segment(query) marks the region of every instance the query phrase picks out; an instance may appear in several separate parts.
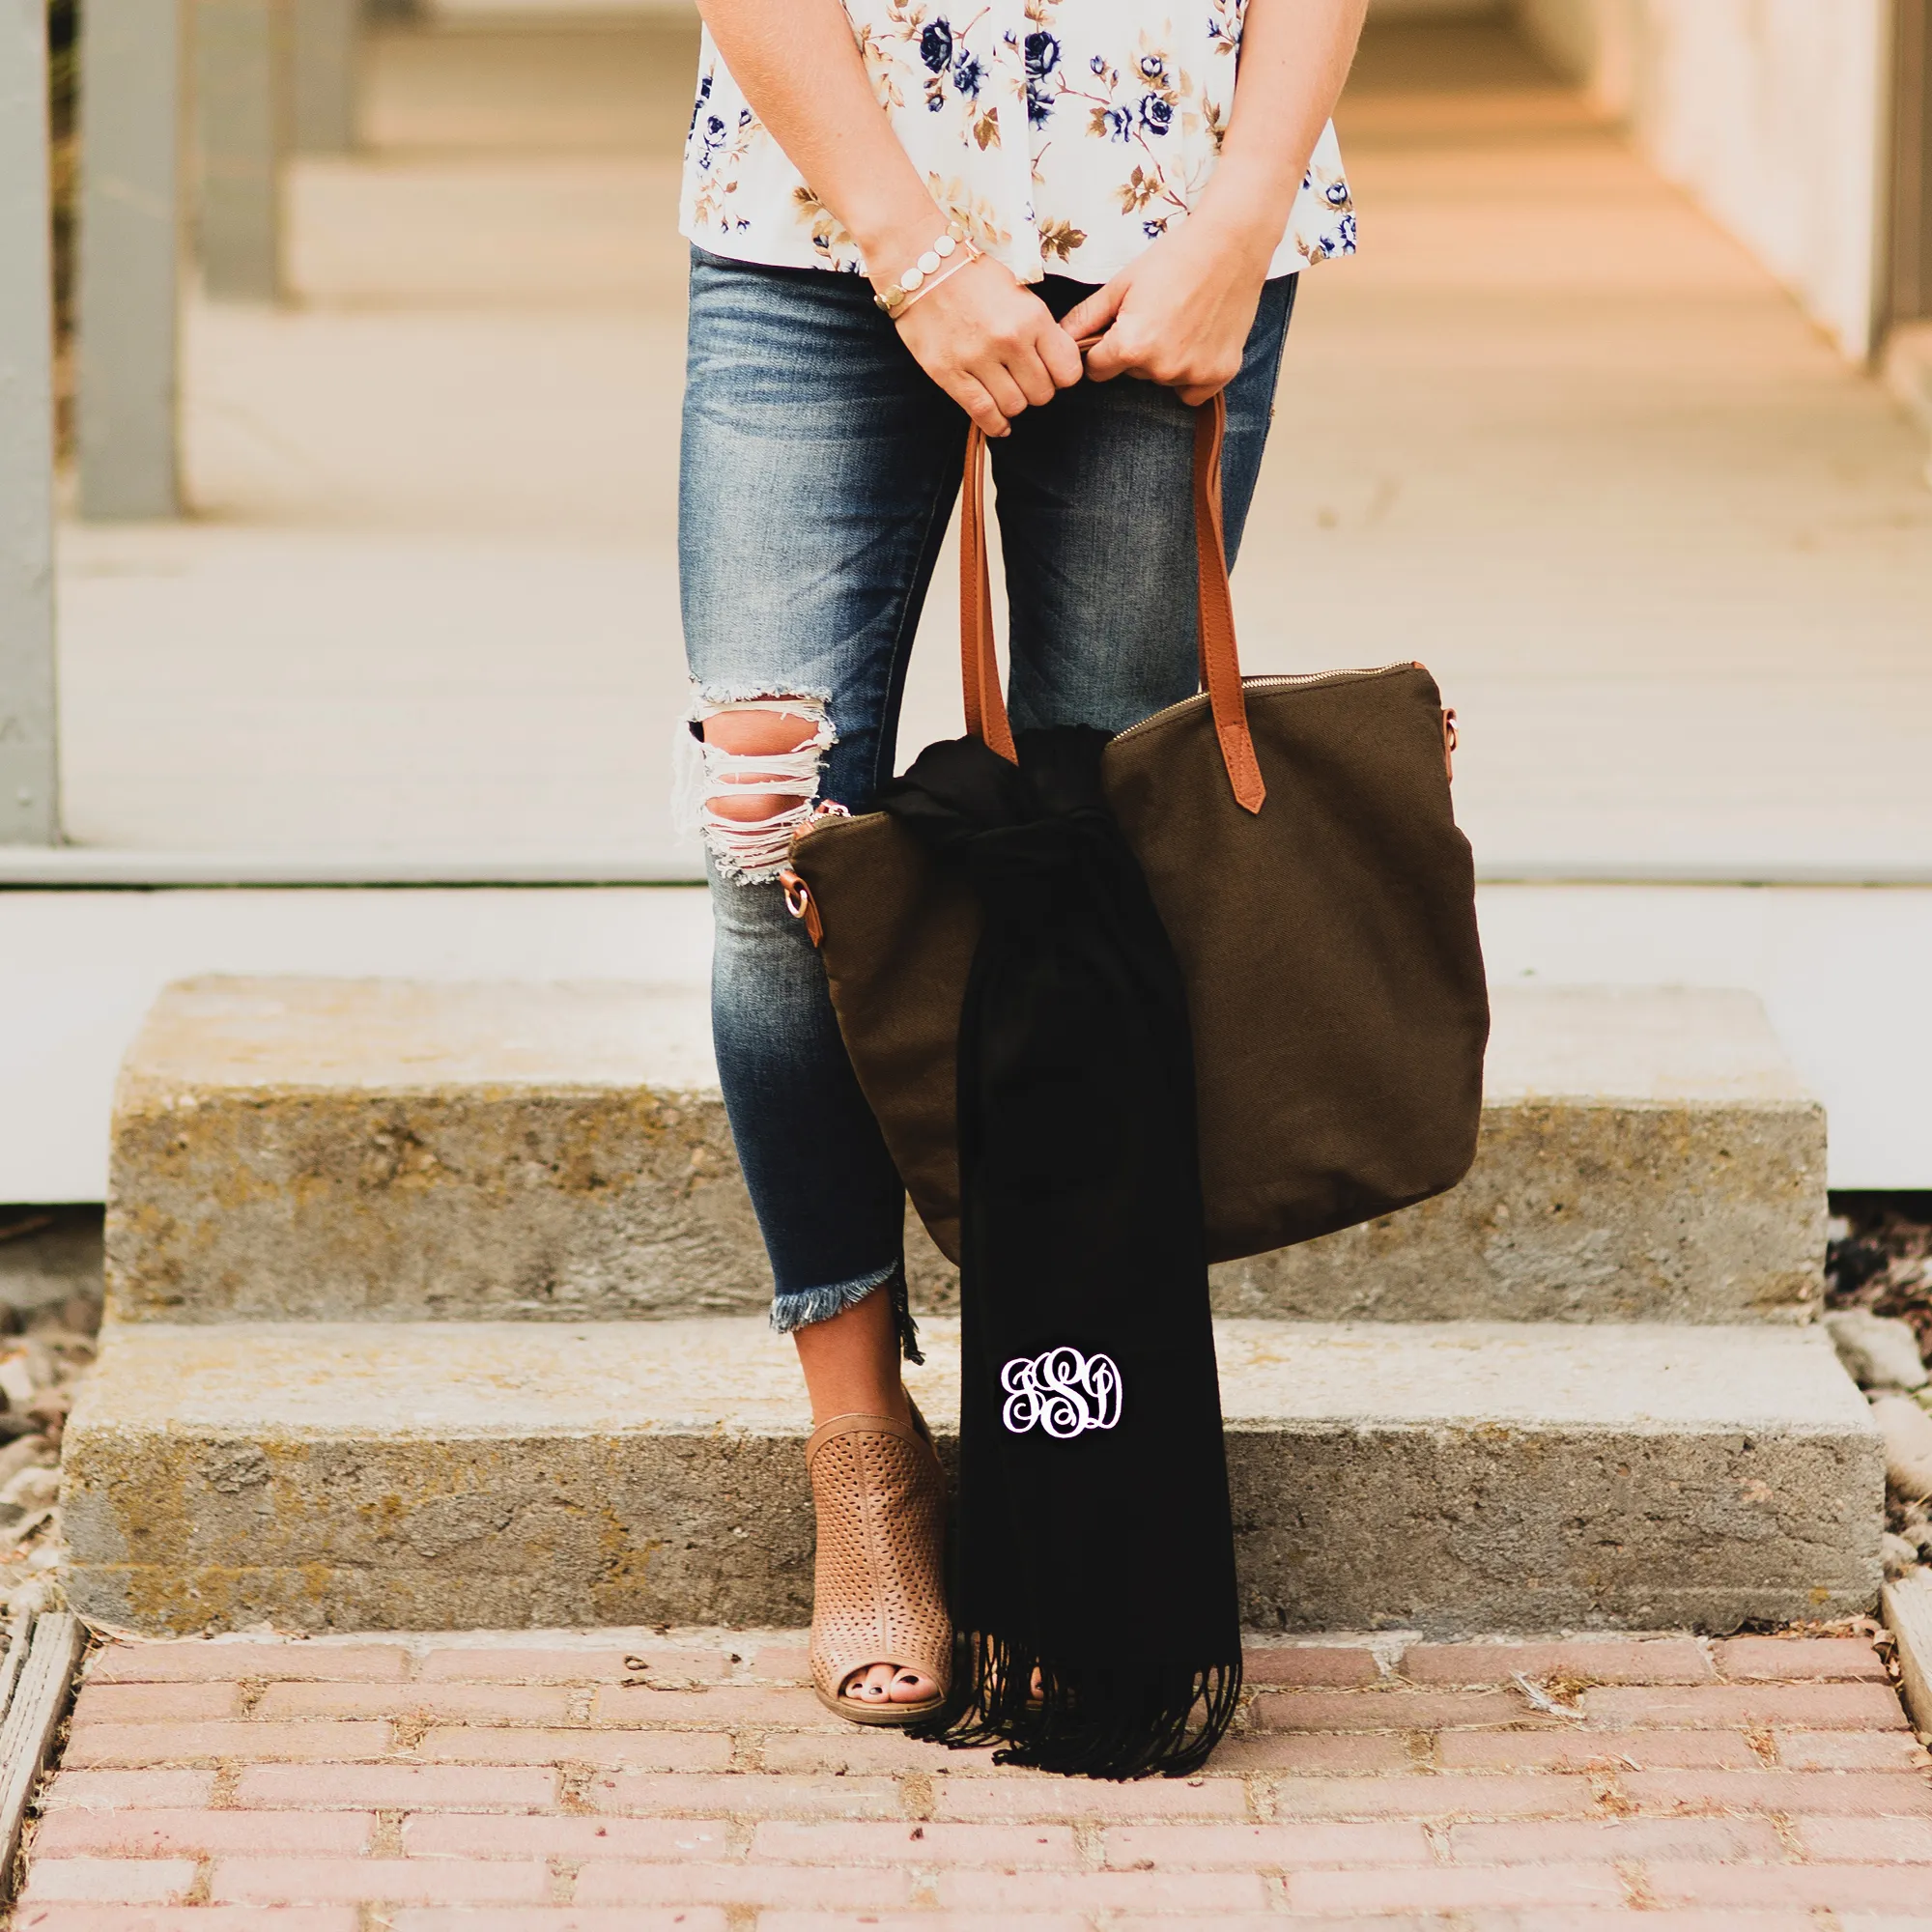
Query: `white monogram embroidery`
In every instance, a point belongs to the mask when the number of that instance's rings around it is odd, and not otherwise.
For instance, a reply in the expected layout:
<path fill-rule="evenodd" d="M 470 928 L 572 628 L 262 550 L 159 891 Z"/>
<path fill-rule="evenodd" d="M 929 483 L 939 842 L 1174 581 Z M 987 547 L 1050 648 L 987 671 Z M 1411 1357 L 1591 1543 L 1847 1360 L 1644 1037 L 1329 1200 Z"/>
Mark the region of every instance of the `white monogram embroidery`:
<path fill-rule="evenodd" d="M 1088 1430 L 1112 1429 L 1121 1417 L 1122 1380 L 1117 1365 L 1105 1353 L 1087 1356 L 1071 1346 L 1046 1350 L 1036 1358 L 1014 1358 L 1002 1371 L 1002 1386 L 1009 1392 L 1003 1412 L 1004 1425 L 1010 1433 L 1025 1434 L 1037 1424 L 1047 1435 L 1061 1439 L 1071 1438 Z"/>

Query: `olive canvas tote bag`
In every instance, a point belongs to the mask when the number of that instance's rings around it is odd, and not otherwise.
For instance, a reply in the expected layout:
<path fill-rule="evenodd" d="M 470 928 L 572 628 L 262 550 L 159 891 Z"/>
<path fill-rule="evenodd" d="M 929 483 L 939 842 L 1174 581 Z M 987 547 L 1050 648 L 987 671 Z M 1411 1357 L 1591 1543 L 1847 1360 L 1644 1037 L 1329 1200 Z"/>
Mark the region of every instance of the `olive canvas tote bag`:
<path fill-rule="evenodd" d="M 1449 783 L 1454 721 L 1422 665 L 1243 679 L 1239 668 L 1221 526 L 1220 483 L 1225 407 L 1219 398 L 1199 412 L 1193 472 L 1202 692 L 1116 735 L 1102 756 L 1106 798 L 1140 862 L 1186 980 L 1198 1089 L 1200 1150 L 1210 1260 L 1230 1260 L 1282 1247 L 1387 1213 L 1451 1188 L 1475 1155 L 1490 1012 L 1475 916 L 1471 849 L 1454 821 Z M 980 918 L 972 889 L 887 813 L 817 815 L 796 834 L 783 887 L 821 951 L 838 1021 L 861 1085 L 920 1215 L 942 1252 L 958 1260 L 955 1065 L 959 1014 Z M 1005 756 L 1014 755 L 994 647 L 981 480 L 983 439 L 969 435 L 962 517 L 962 664 L 968 729 Z"/>

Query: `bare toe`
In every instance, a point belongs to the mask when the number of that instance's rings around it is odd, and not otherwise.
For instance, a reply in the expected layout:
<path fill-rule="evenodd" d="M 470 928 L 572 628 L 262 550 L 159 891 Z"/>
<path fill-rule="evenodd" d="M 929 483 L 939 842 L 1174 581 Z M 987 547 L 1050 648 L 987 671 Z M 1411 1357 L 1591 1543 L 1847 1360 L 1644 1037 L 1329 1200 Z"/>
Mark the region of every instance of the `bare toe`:
<path fill-rule="evenodd" d="M 858 1701 L 870 1702 L 887 1701 L 891 1696 L 892 1668 L 889 1664 L 879 1663 L 871 1666 L 863 1672 L 855 1672 L 847 1681 L 843 1694 Z"/>
<path fill-rule="evenodd" d="M 919 1703 L 927 1701 L 937 1695 L 936 1687 L 932 1680 L 921 1672 L 908 1668 L 897 1670 L 892 1679 L 890 1692 L 892 1701 L 899 1703 Z"/>

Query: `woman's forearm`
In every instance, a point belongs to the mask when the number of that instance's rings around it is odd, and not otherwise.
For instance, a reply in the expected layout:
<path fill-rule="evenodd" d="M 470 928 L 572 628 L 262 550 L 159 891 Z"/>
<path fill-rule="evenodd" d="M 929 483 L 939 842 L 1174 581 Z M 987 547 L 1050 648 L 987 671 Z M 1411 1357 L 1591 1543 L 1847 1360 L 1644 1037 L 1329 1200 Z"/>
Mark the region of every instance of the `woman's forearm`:
<path fill-rule="evenodd" d="M 841 0 L 699 0 L 700 11 L 726 66 L 754 112 L 817 196 L 850 233 L 875 280 L 891 279 L 940 234 L 946 222 L 878 104 Z"/>
<path fill-rule="evenodd" d="M 1227 231 L 1231 242 L 1264 260 L 1271 257 L 1289 221 L 1316 142 L 1328 122 L 1349 73 L 1369 0 L 1247 0 L 1235 96 L 1217 167 L 1194 213 Z"/>

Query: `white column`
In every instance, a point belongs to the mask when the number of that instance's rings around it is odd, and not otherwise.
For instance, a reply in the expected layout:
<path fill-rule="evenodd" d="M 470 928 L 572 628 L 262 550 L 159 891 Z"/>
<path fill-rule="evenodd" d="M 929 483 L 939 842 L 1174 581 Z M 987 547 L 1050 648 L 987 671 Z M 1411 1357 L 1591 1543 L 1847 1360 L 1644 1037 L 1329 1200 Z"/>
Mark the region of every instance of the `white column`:
<path fill-rule="evenodd" d="M 181 154 L 181 26 L 178 0 L 88 0 L 81 10 L 80 175 L 77 301 L 78 351 L 76 410 L 81 514 L 90 519 L 170 517 L 178 513 L 177 367 Z"/>
<path fill-rule="evenodd" d="M 52 843 L 58 841 L 58 811 L 52 558 L 52 292 L 48 167 L 47 71 L 44 0 L 0 0 L 0 843 Z"/>
<path fill-rule="evenodd" d="M 1902 0 L 1896 14 L 1892 54 L 1893 77 L 1891 242 L 1886 320 L 1889 323 L 1915 323 L 1932 319 L 1932 0 Z"/>
<path fill-rule="evenodd" d="M 205 287 L 216 298 L 271 301 L 280 294 L 281 222 L 281 165 L 287 149 L 291 104 L 288 68 L 289 21 L 286 0 L 195 0 L 195 91 L 200 174 L 197 232 Z"/>
<path fill-rule="evenodd" d="M 350 152 L 356 139 L 357 38 L 361 8 L 358 0 L 293 0 L 292 37 L 293 85 L 292 146 L 297 153 L 336 154 Z"/>

